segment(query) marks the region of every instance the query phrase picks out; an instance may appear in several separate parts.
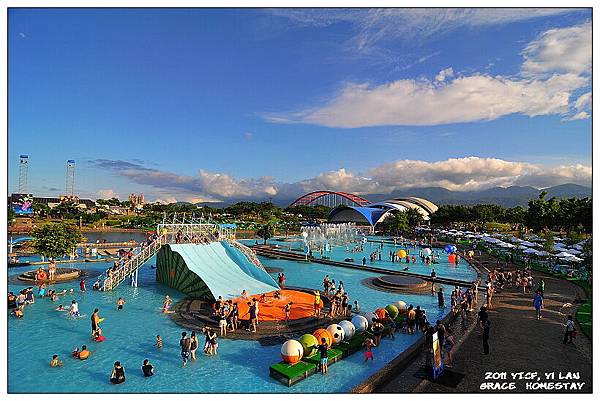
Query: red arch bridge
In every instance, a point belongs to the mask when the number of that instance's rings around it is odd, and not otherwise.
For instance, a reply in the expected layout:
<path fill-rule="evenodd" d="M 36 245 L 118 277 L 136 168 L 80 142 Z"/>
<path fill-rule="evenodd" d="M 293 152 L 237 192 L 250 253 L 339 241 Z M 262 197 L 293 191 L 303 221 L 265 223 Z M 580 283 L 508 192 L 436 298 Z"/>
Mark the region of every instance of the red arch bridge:
<path fill-rule="evenodd" d="M 314 191 L 300 197 L 290 204 L 290 207 L 302 205 L 323 205 L 332 208 L 342 205 L 349 206 L 365 206 L 371 203 L 371 202 L 357 195 L 345 192 L 325 191 Z"/>

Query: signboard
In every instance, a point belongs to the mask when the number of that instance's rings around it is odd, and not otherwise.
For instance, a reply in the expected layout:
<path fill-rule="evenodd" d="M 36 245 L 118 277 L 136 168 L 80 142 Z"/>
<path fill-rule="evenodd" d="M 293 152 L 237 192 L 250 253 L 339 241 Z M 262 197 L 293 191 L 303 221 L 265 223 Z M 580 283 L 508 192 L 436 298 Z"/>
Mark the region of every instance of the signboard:
<path fill-rule="evenodd" d="M 442 373 L 444 368 L 443 363 L 441 352 L 441 345 L 438 338 L 438 334 L 436 331 L 433 335 L 433 359 L 432 363 L 433 375 L 434 382 Z"/>
<path fill-rule="evenodd" d="M 32 206 L 33 202 L 33 194 L 18 194 L 16 200 L 13 199 L 11 206 L 16 215 L 31 215 L 33 212 Z"/>

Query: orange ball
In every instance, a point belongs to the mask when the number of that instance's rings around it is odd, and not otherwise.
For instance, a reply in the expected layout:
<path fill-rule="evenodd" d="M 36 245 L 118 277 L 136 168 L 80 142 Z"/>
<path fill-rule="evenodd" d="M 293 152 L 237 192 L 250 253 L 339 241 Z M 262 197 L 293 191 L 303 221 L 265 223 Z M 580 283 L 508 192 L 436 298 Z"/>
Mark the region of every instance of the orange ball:
<path fill-rule="evenodd" d="M 383 320 L 385 319 L 387 314 L 385 309 L 383 308 L 378 308 L 375 312 L 375 313 L 378 318 L 378 319 Z"/>
<path fill-rule="evenodd" d="M 333 339 L 330 332 L 325 329 L 320 328 L 316 330 L 313 334 L 317 339 L 319 345 L 322 344 L 322 340 L 324 337 L 329 348 L 333 344 Z"/>

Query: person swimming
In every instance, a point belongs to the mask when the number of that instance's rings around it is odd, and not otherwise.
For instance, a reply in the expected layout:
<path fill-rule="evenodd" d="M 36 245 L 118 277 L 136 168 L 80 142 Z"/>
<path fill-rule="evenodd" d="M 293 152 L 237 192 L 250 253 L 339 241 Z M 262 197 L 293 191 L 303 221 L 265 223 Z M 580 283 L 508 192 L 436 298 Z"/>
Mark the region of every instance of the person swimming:
<path fill-rule="evenodd" d="M 83 345 L 80 352 L 78 353 L 78 357 L 81 361 L 82 360 L 88 359 L 91 354 L 89 350 L 87 350 L 87 346 L 85 345 Z"/>
<path fill-rule="evenodd" d="M 169 309 L 171 305 L 172 302 L 170 297 L 168 296 L 170 295 L 166 295 L 163 303 L 163 307 L 162 309 L 163 313 L 170 313 Z"/>
<path fill-rule="evenodd" d="M 163 346 L 163 341 L 160 335 L 157 335 L 156 338 L 156 345 L 158 349 L 161 349 Z"/>
<path fill-rule="evenodd" d="M 50 363 L 50 367 L 61 367 L 63 366 L 63 362 L 59 360 L 58 355 L 54 354 Z"/>
<path fill-rule="evenodd" d="M 154 369 L 153 365 L 151 365 L 148 359 L 145 359 L 141 368 L 145 377 L 149 377 L 154 375 Z"/>
<path fill-rule="evenodd" d="M 59 311 L 66 311 L 66 310 L 62 304 L 61 304 L 54 310 Z"/>
<path fill-rule="evenodd" d="M 124 382 L 125 382 L 125 371 L 124 367 L 122 367 L 120 361 L 115 361 L 113 369 L 111 373 L 110 382 L 114 384 L 120 384 Z"/>
<path fill-rule="evenodd" d="M 72 300 L 72 301 L 69 312 L 70 312 L 71 317 L 79 317 L 80 315 L 80 313 L 78 307 L 78 303 L 74 300 Z"/>
<path fill-rule="evenodd" d="M 79 348 L 77 347 L 76 346 L 72 352 L 71 356 L 78 359 L 79 357 Z"/>
<path fill-rule="evenodd" d="M 102 335 L 102 330 L 99 326 L 98 328 L 94 333 L 93 337 L 94 341 L 98 342 L 102 342 L 106 340 L 106 337 Z"/>

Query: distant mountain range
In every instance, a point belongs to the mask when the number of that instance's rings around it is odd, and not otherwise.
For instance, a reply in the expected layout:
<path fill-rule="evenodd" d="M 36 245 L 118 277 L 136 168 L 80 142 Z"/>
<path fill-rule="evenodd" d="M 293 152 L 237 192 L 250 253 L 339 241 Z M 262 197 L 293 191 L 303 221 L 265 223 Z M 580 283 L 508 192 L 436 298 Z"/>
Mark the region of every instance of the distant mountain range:
<path fill-rule="evenodd" d="M 478 191 L 453 191 L 440 187 L 415 188 L 396 191 L 389 194 L 369 194 L 362 197 L 373 202 L 378 202 L 394 198 L 414 196 L 429 200 L 438 205 L 451 204 L 473 205 L 478 204 L 497 204 L 505 207 L 526 206 L 529 200 L 538 197 L 543 190 L 548 193 L 547 198 L 555 197 L 560 198 L 575 198 L 592 197 L 592 188 L 574 184 L 564 184 L 543 189 L 526 186 L 497 187 Z M 238 199 L 225 202 L 203 202 L 196 205 L 220 208 L 248 199 Z M 296 199 L 272 199 L 273 203 L 282 207 L 286 207 Z"/>

